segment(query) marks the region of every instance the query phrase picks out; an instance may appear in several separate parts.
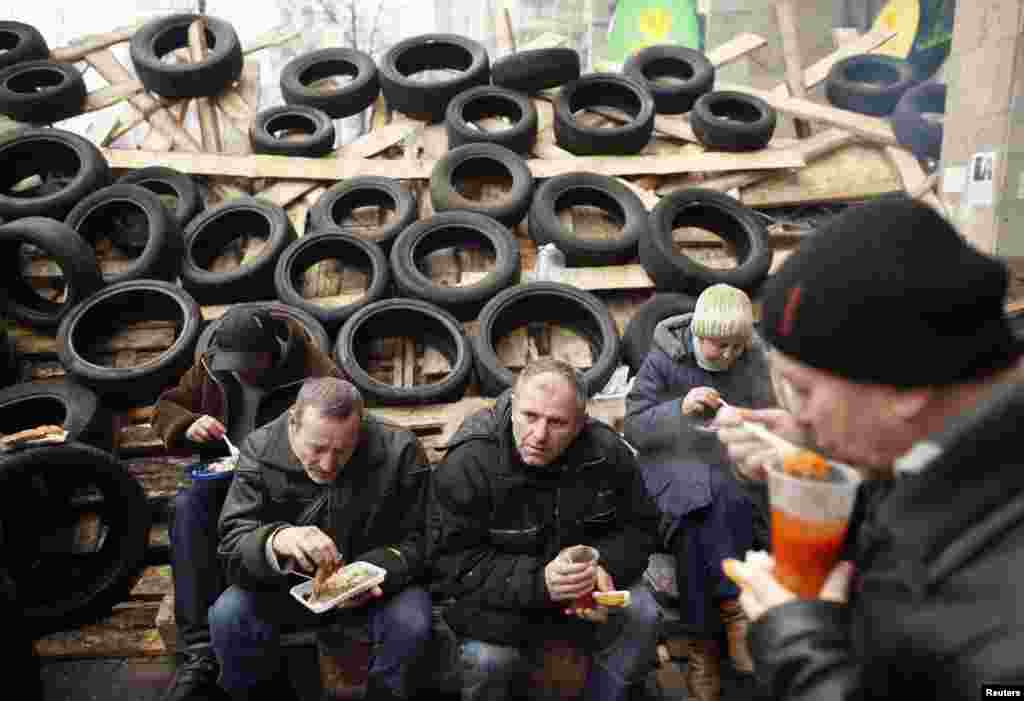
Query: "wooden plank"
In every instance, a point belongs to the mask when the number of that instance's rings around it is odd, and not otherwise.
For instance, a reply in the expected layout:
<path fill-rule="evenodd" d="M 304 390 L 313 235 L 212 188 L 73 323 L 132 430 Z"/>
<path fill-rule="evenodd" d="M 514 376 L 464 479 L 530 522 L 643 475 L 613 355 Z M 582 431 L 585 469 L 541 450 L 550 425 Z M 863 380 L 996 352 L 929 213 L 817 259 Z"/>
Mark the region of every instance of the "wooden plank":
<path fill-rule="evenodd" d="M 403 122 L 383 126 L 359 137 L 353 141 L 336 149 L 331 156 L 338 158 L 365 159 L 374 156 L 396 144 L 414 136 L 424 127 L 421 123 Z M 285 207 L 304 195 L 321 186 L 317 181 L 303 180 L 277 181 L 255 195 Z"/>
<path fill-rule="evenodd" d="M 926 175 L 917 158 L 904 148 L 892 147 L 885 148 L 885 154 L 896 169 L 902 182 L 904 188 L 911 197 L 920 199 L 931 207 L 943 217 L 950 217 L 949 211 L 944 201 L 934 190 L 937 179 L 936 174 L 930 177 Z"/>
<path fill-rule="evenodd" d="M 260 63 L 256 60 L 246 59 L 243 64 L 243 68 L 236 85 L 237 92 L 248 106 L 251 113 L 254 114 L 259 110 L 260 104 Z"/>
<path fill-rule="evenodd" d="M 743 203 L 752 207 L 782 206 L 811 203 L 840 202 L 868 199 L 901 190 L 902 186 L 882 149 L 872 145 L 860 143 L 850 143 L 801 169 L 764 180 L 742 190 L 741 198 Z"/>
<path fill-rule="evenodd" d="M 768 41 L 763 37 L 753 33 L 741 33 L 725 43 L 707 52 L 706 56 L 711 63 L 717 67 L 724 66 L 733 62 L 766 45 Z"/>
<path fill-rule="evenodd" d="M 164 107 L 149 95 L 141 93 L 129 98 L 128 102 L 134 109 L 146 116 L 146 120 L 153 126 L 172 139 L 177 148 L 187 151 L 197 152 L 201 150 L 200 144 L 180 126 L 176 123 Z M 110 82 L 114 83 L 133 80 L 130 74 L 108 48 L 88 55 L 85 60 L 103 77 Z"/>
<path fill-rule="evenodd" d="M 223 150 L 217 113 L 214 105 L 210 98 L 201 97 L 195 99 L 197 107 L 201 136 L 201 143 L 204 151 L 211 152 L 219 152 Z M 200 15 L 198 19 L 190 25 L 187 33 L 189 54 L 192 63 L 200 63 L 205 60 L 208 54 L 208 48 L 206 36 L 206 21 L 204 16 Z"/>
<path fill-rule="evenodd" d="M 800 50 L 798 33 L 794 8 L 791 0 L 776 0 L 775 6 L 778 27 L 782 43 L 784 60 L 786 72 L 786 82 L 790 95 L 803 99 L 807 97 L 803 79 L 803 62 Z M 811 128 L 809 123 L 801 119 L 794 119 L 795 134 L 800 138 L 808 138 L 811 134 Z"/>
<path fill-rule="evenodd" d="M 91 53 L 102 50 L 117 44 L 129 41 L 137 29 L 145 23 L 141 21 L 134 24 L 114 29 L 110 32 L 86 36 L 66 47 L 57 48 L 50 51 L 50 59 L 57 62 L 71 63 L 81 60 Z"/>
<path fill-rule="evenodd" d="M 112 169 L 132 169 L 156 165 L 170 167 L 185 173 L 256 178 L 307 179 L 336 181 L 363 175 L 374 175 L 403 179 L 429 179 L 435 161 L 379 161 L 349 158 L 319 159 L 263 155 L 236 156 L 224 154 L 133 151 L 107 148 L 102 150 Z M 783 151 L 767 150 L 750 153 L 710 153 L 682 156 L 591 156 L 559 160 L 529 159 L 527 163 L 534 177 L 545 178 L 582 170 L 608 175 L 672 174 L 687 171 L 715 172 L 720 171 L 798 168 L 805 165 L 804 159 L 796 150 Z"/>
<path fill-rule="evenodd" d="M 131 80 L 111 85 L 88 94 L 82 106 L 82 112 L 92 112 L 101 110 L 123 101 L 142 90 L 144 86 L 137 80 Z"/>
<path fill-rule="evenodd" d="M 871 141 L 886 145 L 897 145 L 897 141 L 890 125 L 886 120 L 815 103 L 811 101 L 793 97 L 782 97 L 771 91 L 756 90 L 743 85 L 718 85 L 717 90 L 733 90 L 759 97 L 767 102 L 780 112 L 792 116 L 823 123 L 850 131 Z"/>
<path fill-rule="evenodd" d="M 725 192 L 750 185 L 771 178 L 777 174 L 770 171 L 760 171 L 745 173 L 732 173 L 694 183 L 689 175 L 668 179 L 657 189 L 657 194 L 663 196 L 679 190 L 697 186 Z M 801 153 L 805 160 L 809 164 L 857 140 L 857 136 L 838 129 L 827 129 L 801 142 L 796 148 Z"/>

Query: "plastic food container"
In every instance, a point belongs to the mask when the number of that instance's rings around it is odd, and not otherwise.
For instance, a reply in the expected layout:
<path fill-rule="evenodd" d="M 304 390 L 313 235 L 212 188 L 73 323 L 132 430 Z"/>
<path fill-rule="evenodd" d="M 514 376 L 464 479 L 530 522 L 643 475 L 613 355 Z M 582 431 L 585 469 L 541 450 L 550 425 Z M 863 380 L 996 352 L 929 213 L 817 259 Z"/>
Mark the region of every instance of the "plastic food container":
<path fill-rule="evenodd" d="M 334 608 L 340 604 L 369 590 L 383 582 L 386 577 L 386 570 L 371 563 L 359 561 L 345 566 L 339 571 L 342 577 L 351 572 L 361 569 L 365 572 L 365 576 L 360 578 L 349 587 L 331 598 L 312 602 L 308 600 L 312 595 L 313 579 L 308 580 L 296 585 L 290 589 L 291 595 L 305 607 L 315 613 L 323 613 Z M 336 578 L 340 575 L 336 573 L 332 578 Z"/>
<path fill-rule="evenodd" d="M 206 480 L 229 479 L 234 475 L 235 470 L 234 466 L 227 469 L 217 469 L 223 464 L 229 461 L 237 465 L 237 458 L 231 457 L 224 457 L 205 462 L 197 463 L 187 466 L 186 471 L 193 480 Z"/>

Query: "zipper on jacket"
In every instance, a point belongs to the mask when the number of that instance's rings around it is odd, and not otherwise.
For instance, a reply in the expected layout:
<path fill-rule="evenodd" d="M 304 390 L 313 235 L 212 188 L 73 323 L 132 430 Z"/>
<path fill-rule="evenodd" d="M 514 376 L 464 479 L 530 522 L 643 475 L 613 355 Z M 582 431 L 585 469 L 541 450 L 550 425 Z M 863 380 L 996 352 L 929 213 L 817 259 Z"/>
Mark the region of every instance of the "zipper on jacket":
<path fill-rule="evenodd" d="M 560 525 L 560 503 L 561 489 L 560 486 L 556 488 L 555 494 L 554 515 L 554 521 L 556 545 L 556 552 L 561 552 L 563 547 L 562 540 L 562 531 Z"/>

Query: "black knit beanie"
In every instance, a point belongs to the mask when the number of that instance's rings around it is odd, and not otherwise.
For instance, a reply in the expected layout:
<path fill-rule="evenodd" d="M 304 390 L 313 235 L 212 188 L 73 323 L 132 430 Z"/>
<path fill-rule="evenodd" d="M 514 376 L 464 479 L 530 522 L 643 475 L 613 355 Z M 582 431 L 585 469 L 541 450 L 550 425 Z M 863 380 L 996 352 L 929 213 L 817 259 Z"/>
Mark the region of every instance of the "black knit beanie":
<path fill-rule="evenodd" d="M 849 208 L 801 245 L 766 283 L 762 295 L 762 334 L 777 349 L 803 363 L 853 381 L 904 387 L 944 385 L 980 377 L 1008 367 L 1022 352 L 1003 314 L 1009 274 L 1002 262 L 983 254 L 967 243 L 950 224 L 928 206 L 908 198 L 889 198 Z"/>

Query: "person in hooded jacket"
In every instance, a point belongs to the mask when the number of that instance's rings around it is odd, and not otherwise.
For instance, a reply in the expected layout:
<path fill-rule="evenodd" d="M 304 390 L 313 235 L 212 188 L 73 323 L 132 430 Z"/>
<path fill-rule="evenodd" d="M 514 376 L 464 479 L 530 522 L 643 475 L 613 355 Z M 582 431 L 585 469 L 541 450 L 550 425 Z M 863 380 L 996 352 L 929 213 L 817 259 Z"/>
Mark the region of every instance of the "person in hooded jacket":
<path fill-rule="evenodd" d="M 219 519 L 220 553 L 230 585 L 209 610 L 211 636 L 222 670 L 219 684 L 236 700 L 296 698 L 281 657 L 280 636 L 288 628 L 356 627 L 371 642 L 365 701 L 393 701 L 414 697 L 418 678 L 413 672 L 431 638 L 431 598 L 425 587 L 425 499 L 430 466 L 418 438 L 409 430 L 368 416 L 358 389 L 346 380 L 328 377 L 305 380 L 293 406 L 276 419 L 251 433 L 243 444 L 237 470 Z M 382 583 L 319 614 L 305 608 L 289 594 L 296 570 L 309 577 L 347 563 L 366 562 L 386 571 Z"/>
<path fill-rule="evenodd" d="M 183 375 L 177 386 L 162 393 L 154 409 L 153 427 L 169 451 L 198 454 L 203 461 L 229 456 L 225 435 L 237 446 L 256 428 L 277 417 L 292 404 L 305 378 L 343 375 L 331 358 L 319 350 L 307 337 L 298 322 L 277 319 L 264 309 L 230 309 L 211 338 L 210 349 Z M 217 521 L 232 479 L 199 480 L 176 495 L 170 535 L 179 664 L 164 701 L 216 698 L 224 696 L 216 683 L 219 667 L 211 646 L 208 610 L 226 586 L 217 554 Z"/>
<path fill-rule="evenodd" d="M 1010 275 L 1005 262 L 974 249 L 947 220 L 919 200 L 882 199 L 847 209 L 799 247 L 768 282 L 763 293 L 762 329 L 773 348 L 769 358 L 789 396 L 787 408 L 752 411 L 743 418 L 858 469 L 862 476 L 841 557 L 817 597 L 800 599 L 776 580 L 772 558 L 750 558 L 741 571 L 741 603 L 752 620 L 749 642 L 763 696 L 781 700 L 930 698 L 967 700 L 1020 696 L 1024 678 L 1024 586 L 1024 471 L 1019 446 L 1024 418 L 1024 348 L 1009 328 L 1004 309 Z M 783 463 L 779 452 L 730 417 L 724 417 L 717 432 L 741 473 L 758 480 Z"/>
<path fill-rule="evenodd" d="M 449 450 L 433 476 L 428 526 L 435 594 L 450 601 L 443 618 L 458 636 L 463 701 L 513 698 L 514 683 L 521 681 L 548 639 L 569 639 L 593 654 L 582 697 L 588 701 L 619 701 L 653 663 L 660 619 L 656 602 L 641 578 L 655 542 L 658 513 L 645 490 L 631 449 L 611 427 L 586 416 L 587 390 L 573 366 L 546 357 L 524 367 L 513 388 L 497 398 L 494 406 L 467 417 L 449 442 Z M 595 590 L 608 591 L 618 588 L 631 590 L 631 605 L 613 612 L 595 604 L 582 605 L 578 601 Z M 598 562 L 571 562 L 566 551 L 580 544 L 598 549 Z"/>
<path fill-rule="evenodd" d="M 718 640 L 724 628 L 730 658 L 737 671 L 748 674 L 753 670 L 745 640 L 747 621 L 738 602 L 739 590 L 721 571 L 720 561 L 767 543 L 767 507 L 764 487 L 736 480 L 726 454 L 713 431 L 706 430 L 707 422 L 718 413 L 731 413 L 734 407 L 762 408 L 776 405 L 764 343 L 754 331 L 752 305 L 745 291 L 720 283 L 703 290 L 692 313 L 666 318 L 656 326 L 649 351 L 627 398 L 624 435 L 639 451 L 638 458 L 648 490 L 654 496 L 663 515 L 662 546 L 675 555 L 681 623 L 691 635 L 686 639 L 688 662 L 685 678 L 690 695 L 700 701 L 715 701 L 721 694 L 721 652 Z"/>

